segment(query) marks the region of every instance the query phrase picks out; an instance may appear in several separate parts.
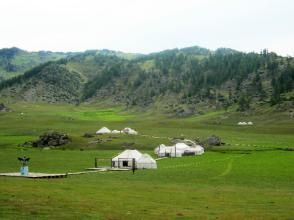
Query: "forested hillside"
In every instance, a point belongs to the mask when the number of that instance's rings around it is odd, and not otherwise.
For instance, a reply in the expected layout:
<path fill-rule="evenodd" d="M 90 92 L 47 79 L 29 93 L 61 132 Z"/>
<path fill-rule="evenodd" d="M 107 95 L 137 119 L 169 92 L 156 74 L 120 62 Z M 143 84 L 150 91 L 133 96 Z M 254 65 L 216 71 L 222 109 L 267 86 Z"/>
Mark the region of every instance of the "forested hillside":
<path fill-rule="evenodd" d="M 28 71 L 24 75 L 2 82 L 0 86 L 2 97 L 13 97 L 30 101 L 71 102 L 75 103 L 86 102 L 104 102 L 131 107 L 135 106 L 144 107 L 155 106 L 168 113 L 182 116 L 194 114 L 211 109 L 226 109 L 233 106 L 239 111 L 246 111 L 262 105 L 278 106 L 287 109 L 293 107 L 294 97 L 293 93 L 294 79 L 294 59 L 290 57 L 281 57 L 265 50 L 260 53 L 244 53 L 224 48 L 213 51 L 198 47 L 189 48 L 168 50 L 147 55 L 129 54 L 118 53 L 106 50 L 102 51 L 88 51 L 71 56 L 56 62 L 47 63 Z"/>
<path fill-rule="evenodd" d="M 273 53 L 268 53 L 265 49 L 261 54 L 251 53 L 246 54 L 229 49 L 222 49 L 212 52 L 197 47 L 195 48 L 187 48 L 180 50 L 171 50 L 145 56 L 137 59 L 130 62 L 123 60 L 105 68 L 90 81 L 85 85 L 83 95 L 84 100 L 110 99 L 115 103 L 121 103 L 131 106 L 147 106 L 158 103 L 160 107 L 179 115 L 192 114 L 203 108 L 227 108 L 231 106 L 237 106 L 237 110 L 241 111 L 245 111 L 253 107 L 257 104 L 261 105 L 266 104 L 274 105 L 279 104 L 283 104 L 287 109 L 293 105 L 293 95 L 294 65 L 293 58 L 286 58 L 280 57 Z"/>

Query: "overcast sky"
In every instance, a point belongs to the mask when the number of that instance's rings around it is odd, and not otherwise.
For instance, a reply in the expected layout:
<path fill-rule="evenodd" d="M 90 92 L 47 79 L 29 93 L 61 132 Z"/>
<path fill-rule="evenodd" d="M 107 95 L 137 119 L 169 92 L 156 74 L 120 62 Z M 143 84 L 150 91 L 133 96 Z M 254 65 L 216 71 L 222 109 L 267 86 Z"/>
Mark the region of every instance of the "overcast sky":
<path fill-rule="evenodd" d="M 104 48 L 129 52 L 148 53 L 173 48 L 179 48 L 196 45 L 212 49 L 220 47 L 228 47 L 243 51 L 259 51 L 264 48 L 277 52 L 278 54 L 294 56 L 294 0 L 289 0 L 0 0 L 0 48 L 16 46 L 31 51 L 43 50 L 62 51 L 83 51 L 89 49 L 100 49 Z"/>

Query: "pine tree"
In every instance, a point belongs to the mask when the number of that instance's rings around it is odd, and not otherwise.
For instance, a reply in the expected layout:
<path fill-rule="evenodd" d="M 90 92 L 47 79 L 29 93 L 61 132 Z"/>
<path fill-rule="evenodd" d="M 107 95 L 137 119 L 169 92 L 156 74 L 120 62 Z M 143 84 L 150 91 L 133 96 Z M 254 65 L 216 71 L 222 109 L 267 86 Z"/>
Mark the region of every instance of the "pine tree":
<path fill-rule="evenodd" d="M 245 111 L 249 110 L 250 108 L 250 100 L 248 96 L 243 93 L 242 93 L 239 98 L 238 103 L 238 110 L 242 112 Z"/>

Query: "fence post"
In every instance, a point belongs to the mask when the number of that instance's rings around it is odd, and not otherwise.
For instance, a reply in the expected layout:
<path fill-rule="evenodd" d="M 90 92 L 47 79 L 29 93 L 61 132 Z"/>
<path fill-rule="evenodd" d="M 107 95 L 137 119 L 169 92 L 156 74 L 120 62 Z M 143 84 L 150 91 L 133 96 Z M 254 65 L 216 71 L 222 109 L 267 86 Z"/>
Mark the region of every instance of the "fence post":
<path fill-rule="evenodd" d="M 135 172 L 135 168 L 136 170 L 135 163 L 135 158 L 133 158 L 132 161 L 132 165 L 133 175 Z"/>

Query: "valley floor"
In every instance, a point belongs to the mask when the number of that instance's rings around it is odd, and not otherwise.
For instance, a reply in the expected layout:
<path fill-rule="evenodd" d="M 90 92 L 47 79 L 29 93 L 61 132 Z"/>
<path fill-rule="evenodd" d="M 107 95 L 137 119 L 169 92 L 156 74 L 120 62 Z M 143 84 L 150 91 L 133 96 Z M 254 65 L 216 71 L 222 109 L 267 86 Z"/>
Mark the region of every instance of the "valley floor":
<path fill-rule="evenodd" d="M 153 154 L 153 149 L 160 143 L 169 143 L 168 137 L 177 137 L 183 135 L 188 138 L 204 138 L 213 134 L 221 136 L 226 145 L 209 149 L 204 155 L 195 157 L 171 158 L 158 160 L 158 170 L 142 170 L 133 172 L 117 172 L 95 173 L 72 176 L 62 179 L 40 180 L 0 177 L 0 219 L 7 219 L 205 219 L 291 219 L 294 215 L 293 207 L 294 203 L 294 152 L 287 150 L 294 147 L 294 121 L 286 115 L 269 112 L 265 114 L 247 116 L 220 112 L 208 113 L 202 116 L 180 119 L 167 118 L 157 113 L 130 113 L 118 108 L 101 108 L 97 106 L 78 106 L 17 103 L 10 106 L 16 111 L 9 113 L 0 113 L 0 172 L 17 172 L 19 168 L 17 157 L 25 155 L 31 157 L 30 172 L 53 173 L 77 172 L 93 166 L 95 157 L 110 158 L 128 147 L 134 147 L 143 152 Z M 49 130 L 57 130 L 71 135 L 72 141 L 66 148 L 45 150 L 17 146 L 26 141 L 37 139 L 38 135 Z M 101 136 L 87 139 L 81 136 L 86 132 L 94 132 L 104 125 L 112 129 L 120 129 L 124 127 L 131 127 L 146 135 L 159 136 L 164 138 L 153 138 L 142 136 Z M 255 122 L 253 127 L 240 127 L 235 123 L 246 120 Z M 98 139 L 103 141 L 99 144 L 92 142 Z"/>

